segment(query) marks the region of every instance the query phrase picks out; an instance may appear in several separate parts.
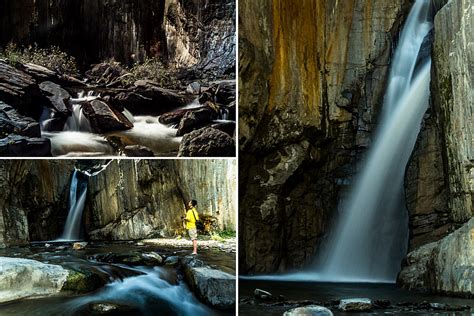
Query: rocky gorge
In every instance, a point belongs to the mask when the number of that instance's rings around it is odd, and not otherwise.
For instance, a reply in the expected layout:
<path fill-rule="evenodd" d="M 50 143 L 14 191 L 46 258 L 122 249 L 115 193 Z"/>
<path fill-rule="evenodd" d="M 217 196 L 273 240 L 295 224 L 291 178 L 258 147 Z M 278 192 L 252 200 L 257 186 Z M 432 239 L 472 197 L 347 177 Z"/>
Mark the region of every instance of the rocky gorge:
<path fill-rule="evenodd" d="M 27 303 L 0 305 L 0 313 L 34 314 L 43 311 L 45 301 L 51 315 L 59 314 L 65 308 L 74 314 L 89 312 L 103 314 L 102 308 L 110 309 L 113 313 L 154 311 L 159 308 L 175 313 L 219 314 L 234 310 L 235 302 L 235 239 L 225 237 L 236 231 L 236 161 L 230 160 L 3 160 L 0 164 L 2 195 L 0 199 L 0 249 L 0 302 L 5 303 L 39 297 Z M 192 243 L 182 238 L 186 233 L 182 222 L 186 203 L 193 198 L 199 201 L 197 208 L 205 227 L 200 232 L 200 255 L 189 256 Z M 75 227 L 72 234 L 66 234 L 70 220 Z M 186 305 L 180 305 L 183 296 Z M 128 297 L 131 292 L 137 296 Z"/>
<path fill-rule="evenodd" d="M 208 157 L 235 156 L 236 89 L 235 84 L 235 1 L 168 1 L 114 1 L 106 4 L 101 1 L 86 1 L 79 4 L 57 1 L 1 2 L 0 7 L 0 95 L 2 119 L 0 151 L 2 156 L 108 156 L 112 155 L 133 156 L 204 156 Z"/>
<path fill-rule="evenodd" d="M 297 270 L 310 269 L 340 212 L 338 205 L 347 197 L 349 188 L 361 166 L 365 152 L 373 143 L 373 134 L 380 118 L 390 66 L 401 28 L 414 1 L 301 1 L 297 7 L 289 1 L 274 2 L 262 0 L 239 2 L 239 93 L 240 207 L 240 272 L 247 275 L 291 272 Z M 423 119 L 418 137 L 404 176 L 404 196 L 406 207 L 399 212 L 407 212 L 409 240 L 407 257 L 400 265 L 399 284 L 405 288 L 445 294 L 470 295 L 472 260 L 470 242 L 473 190 L 473 150 L 472 52 L 472 37 L 473 5 L 470 1 L 453 0 L 449 1 L 431 1 L 434 18 L 433 30 L 426 39 L 422 55 L 432 55 L 430 105 Z M 385 208 L 381 204 L 379 211 L 381 217 Z"/>

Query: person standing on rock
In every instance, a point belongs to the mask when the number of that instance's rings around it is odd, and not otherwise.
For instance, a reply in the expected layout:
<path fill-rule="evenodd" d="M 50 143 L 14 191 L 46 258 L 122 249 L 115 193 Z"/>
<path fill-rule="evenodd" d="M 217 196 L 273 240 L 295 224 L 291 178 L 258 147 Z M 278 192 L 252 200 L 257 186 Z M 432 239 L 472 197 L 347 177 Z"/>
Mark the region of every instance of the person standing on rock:
<path fill-rule="evenodd" d="M 186 224 L 186 228 L 191 239 L 193 243 L 193 255 L 197 255 L 197 229 L 196 222 L 199 221 L 199 216 L 197 211 L 196 210 L 197 201 L 195 200 L 191 200 L 188 204 L 188 209 L 186 213 L 186 217 L 184 219 Z"/>

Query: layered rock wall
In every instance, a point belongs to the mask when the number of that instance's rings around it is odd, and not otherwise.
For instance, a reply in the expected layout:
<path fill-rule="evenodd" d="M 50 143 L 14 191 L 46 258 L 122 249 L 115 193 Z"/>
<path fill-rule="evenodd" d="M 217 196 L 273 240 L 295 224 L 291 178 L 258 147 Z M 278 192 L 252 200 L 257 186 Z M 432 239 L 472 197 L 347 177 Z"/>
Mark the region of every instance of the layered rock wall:
<path fill-rule="evenodd" d="M 104 171 L 89 179 L 88 192 L 84 213 L 85 233 L 87 238 L 105 240 L 126 240 L 153 237 L 171 237 L 183 232 L 181 217 L 185 215 L 185 204 L 190 197 L 199 200 L 198 212 L 205 215 L 214 216 L 217 220 L 217 229 L 236 230 L 235 220 L 236 208 L 235 194 L 236 168 L 234 160 L 220 160 L 210 161 L 202 160 L 177 162 L 170 160 L 113 160 Z M 0 163 L 0 247 L 25 244 L 30 241 L 56 239 L 61 235 L 67 215 L 70 183 L 74 167 L 84 168 L 86 162 L 70 160 L 5 160 Z"/>
<path fill-rule="evenodd" d="M 204 1 L 190 0 L 185 1 L 169 0 L 114 0 L 110 1 L 94 0 L 77 1 L 47 0 L 23 0 L 19 1 L 0 1 L 0 47 L 11 41 L 27 46 L 37 44 L 41 46 L 55 45 L 75 56 L 81 63 L 88 64 L 112 57 L 119 61 L 128 63 L 143 61 L 145 57 L 157 57 L 165 61 L 169 61 L 178 66 L 190 66 L 200 63 L 209 70 L 217 70 L 222 77 L 231 65 L 235 65 L 235 2 L 230 0 L 223 1 L 211 0 Z"/>
<path fill-rule="evenodd" d="M 301 267 L 313 260 L 317 247 L 328 227 L 342 193 L 350 182 L 360 154 L 370 141 L 369 136 L 381 105 L 394 41 L 410 5 L 410 1 L 323 1 L 301 0 L 296 6 L 294 1 L 242 0 L 239 4 L 239 73 L 240 151 L 240 261 L 242 273 L 262 273 Z"/>
<path fill-rule="evenodd" d="M 474 294 L 471 284 L 474 279 L 473 230 L 474 166 L 474 96 L 473 92 L 474 70 L 472 63 L 474 56 L 474 39 L 472 32 L 474 25 L 474 2 L 466 0 L 451 0 L 435 15 L 432 79 L 432 106 L 425 119 L 423 128 L 407 174 L 406 184 L 412 230 L 411 247 L 404 267 L 398 281 L 405 287 L 447 293 L 470 295 Z"/>

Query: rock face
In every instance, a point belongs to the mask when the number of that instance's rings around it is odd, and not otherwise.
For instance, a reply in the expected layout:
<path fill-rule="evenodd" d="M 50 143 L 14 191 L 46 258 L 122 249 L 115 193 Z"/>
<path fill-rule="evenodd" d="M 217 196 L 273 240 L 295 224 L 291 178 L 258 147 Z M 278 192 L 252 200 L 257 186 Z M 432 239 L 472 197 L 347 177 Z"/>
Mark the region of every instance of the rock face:
<path fill-rule="evenodd" d="M 406 179 L 407 199 L 413 235 L 410 244 L 410 252 L 407 257 L 407 264 L 400 273 L 399 282 L 405 287 L 439 292 L 461 294 L 473 294 L 471 286 L 474 276 L 472 270 L 474 266 L 472 238 L 471 234 L 474 191 L 474 116 L 474 97 L 472 93 L 474 72 L 472 67 L 474 38 L 471 31 L 474 26 L 474 2 L 465 0 L 451 0 L 435 15 L 432 79 L 431 87 L 432 95 L 432 104 L 427 116 L 408 170 Z"/>
<path fill-rule="evenodd" d="M 294 1 L 242 0 L 239 4 L 239 110 L 240 177 L 240 273 L 265 273 L 297 268 L 311 262 L 341 197 L 357 167 L 356 162 L 369 142 L 369 136 L 382 103 L 393 40 L 398 32 L 410 5 L 410 1 L 401 0 L 393 1 L 301 1 L 294 5 Z"/>
<path fill-rule="evenodd" d="M 432 95 L 432 104 L 425 118 L 420 136 L 407 172 L 406 183 L 407 199 L 413 236 L 410 243 L 410 249 L 414 250 L 421 245 L 438 240 L 458 228 L 472 216 L 474 182 L 473 178 L 474 170 L 474 116 L 474 97 L 472 93 L 474 71 L 471 66 L 473 57 L 472 44 L 474 40 L 470 30 L 473 28 L 473 3 L 469 1 L 453 0 L 446 4 L 435 16 L 432 79 L 431 87 Z"/>
<path fill-rule="evenodd" d="M 235 67 L 235 1 L 231 0 L 222 1 L 214 0 L 203 2 L 192 0 L 181 1 L 173 0 L 160 1 L 148 0 L 114 0 L 106 2 L 99 0 L 88 0 L 75 3 L 61 0 L 28 0 L 20 2 L 1 1 L 0 6 L 0 47 L 12 41 L 27 45 L 37 42 L 40 46 L 55 45 L 67 51 L 85 64 L 95 63 L 107 58 L 113 57 L 119 61 L 128 63 L 143 61 L 146 56 L 157 57 L 165 61 L 169 59 L 173 63 L 180 66 L 190 66 L 198 64 L 210 71 L 218 64 L 217 70 L 223 75 L 230 66 Z"/>
<path fill-rule="evenodd" d="M 155 160 L 116 160 L 95 177 L 90 178 L 84 213 L 85 232 L 89 239 L 122 240 L 139 239 L 156 236 L 171 237 L 184 231 L 180 217 L 184 215 L 185 203 L 191 199 L 198 200 L 197 212 L 216 218 L 219 229 L 235 230 L 236 202 L 234 196 L 236 189 L 236 163 L 230 160 L 189 161 Z M 61 235 L 67 215 L 69 188 L 74 165 L 84 169 L 86 161 L 77 162 L 73 160 L 23 160 L 11 161 L 5 160 L 0 162 L 0 247 L 21 245 L 33 240 L 52 240 Z M 88 163 L 97 164 L 97 160 Z"/>
<path fill-rule="evenodd" d="M 45 264 L 34 260 L 0 257 L 0 288 L 2 288 L 0 299 L 0 303 L 36 296 L 45 296 L 59 293 L 66 281 L 69 274 L 67 270 L 57 265 Z"/>

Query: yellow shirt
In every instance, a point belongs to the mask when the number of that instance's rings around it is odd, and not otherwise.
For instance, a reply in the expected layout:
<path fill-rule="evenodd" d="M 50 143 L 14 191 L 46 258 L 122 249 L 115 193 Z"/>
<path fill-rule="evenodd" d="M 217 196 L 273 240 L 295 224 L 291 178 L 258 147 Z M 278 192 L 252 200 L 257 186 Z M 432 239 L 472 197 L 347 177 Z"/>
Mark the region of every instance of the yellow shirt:
<path fill-rule="evenodd" d="M 186 228 L 187 230 L 196 228 L 196 223 L 195 225 L 196 220 L 199 220 L 199 216 L 198 213 L 195 208 L 191 208 L 193 209 L 188 210 L 186 214 Z M 194 211 L 194 216 L 193 214 Z"/>

